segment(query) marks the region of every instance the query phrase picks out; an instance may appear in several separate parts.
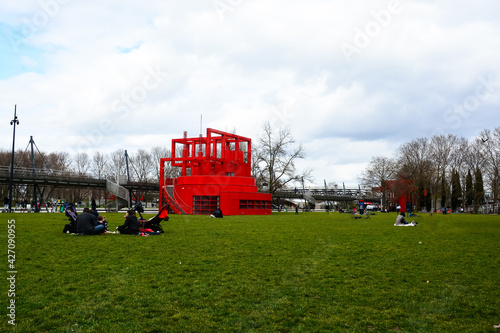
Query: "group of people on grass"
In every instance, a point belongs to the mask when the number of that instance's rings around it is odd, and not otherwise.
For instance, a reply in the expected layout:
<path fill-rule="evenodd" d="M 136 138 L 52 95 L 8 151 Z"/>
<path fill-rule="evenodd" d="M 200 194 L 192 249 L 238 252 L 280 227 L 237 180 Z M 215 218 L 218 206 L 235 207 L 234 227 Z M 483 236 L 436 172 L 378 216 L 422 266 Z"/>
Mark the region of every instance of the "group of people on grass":
<path fill-rule="evenodd" d="M 110 233 L 108 227 L 108 223 L 105 217 L 98 214 L 96 210 L 92 210 L 88 208 L 84 208 L 83 212 L 76 217 L 76 226 L 78 234 L 93 235 L 103 234 L 106 233 Z M 117 227 L 116 230 L 121 234 L 138 234 L 140 230 L 140 224 L 133 210 L 128 210 L 125 215 L 125 220 L 124 224 Z"/>

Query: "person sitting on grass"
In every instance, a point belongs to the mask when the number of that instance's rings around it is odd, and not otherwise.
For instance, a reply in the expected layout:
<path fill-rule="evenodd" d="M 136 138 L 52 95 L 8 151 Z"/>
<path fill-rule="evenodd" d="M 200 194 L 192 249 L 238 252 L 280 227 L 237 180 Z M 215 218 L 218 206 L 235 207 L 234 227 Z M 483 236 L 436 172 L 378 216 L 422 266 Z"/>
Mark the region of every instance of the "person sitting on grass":
<path fill-rule="evenodd" d="M 209 216 L 212 218 L 223 218 L 223 214 L 220 208 L 219 207 L 217 208 L 216 209 L 212 215 Z"/>
<path fill-rule="evenodd" d="M 411 223 L 406 222 L 405 217 L 405 213 L 403 212 L 401 212 L 397 217 L 396 221 L 394 225 L 395 226 L 417 226 L 418 224 L 418 223 L 414 221 L 410 222 Z"/>
<path fill-rule="evenodd" d="M 107 223 L 106 217 L 99 215 L 97 218 L 97 225 L 102 225 L 104 226 L 104 230 L 105 232 L 109 232 L 108 225 L 108 221 Z"/>
<path fill-rule="evenodd" d="M 404 225 L 408 224 L 405 220 L 405 213 L 403 212 L 401 212 L 397 217 L 395 225 Z"/>
<path fill-rule="evenodd" d="M 122 234 L 137 234 L 139 233 L 140 225 L 138 220 L 133 210 L 127 210 L 127 211 L 124 217 L 125 217 L 125 221 L 123 225 L 117 227 L 116 230 L 117 230 Z"/>
<path fill-rule="evenodd" d="M 104 225 L 96 225 L 96 220 L 94 216 L 90 212 L 90 208 L 84 208 L 83 213 L 76 217 L 77 233 L 87 235 L 94 235 L 103 233 L 105 230 Z"/>

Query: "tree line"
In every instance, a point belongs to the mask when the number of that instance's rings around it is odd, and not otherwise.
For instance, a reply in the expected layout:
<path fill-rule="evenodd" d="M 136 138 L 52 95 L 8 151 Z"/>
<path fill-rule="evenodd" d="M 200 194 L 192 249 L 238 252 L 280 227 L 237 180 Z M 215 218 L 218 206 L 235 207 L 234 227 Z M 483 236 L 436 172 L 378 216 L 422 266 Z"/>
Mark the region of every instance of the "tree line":
<path fill-rule="evenodd" d="M 450 134 L 419 138 L 403 144 L 398 148 L 393 157 L 374 156 L 359 178 L 361 185 L 379 190 L 385 204 L 402 195 L 408 196 L 417 210 L 424 209 L 430 211 L 432 207 L 449 207 L 455 210 L 461 207 L 476 213 L 485 202 L 492 202 L 494 212 L 500 195 L 500 126 L 492 131 L 487 129 L 480 132 L 478 137 L 470 140 Z M 106 155 L 98 151 L 90 155 L 84 152 L 71 155 L 66 152 L 58 152 L 46 153 L 38 151 L 34 154 L 28 151 L 16 151 L 14 164 L 16 168 L 32 169 L 33 163 L 39 169 L 60 171 L 73 176 L 87 176 L 99 179 L 108 179 L 117 183 L 123 183 L 129 180 L 139 182 L 159 182 L 160 159 L 171 156 L 171 150 L 157 146 L 149 150 L 141 149 L 129 156 L 123 148 Z M 261 136 L 254 141 L 252 149 L 252 174 L 260 190 L 274 193 L 294 182 L 312 179 L 312 168 L 298 171 L 295 166 L 296 160 L 307 158 L 301 143 L 297 145 L 288 127 L 276 129 L 266 122 L 263 126 Z M 45 198 L 61 198 L 75 202 L 103 197 L 103 191 L 84 189 L 49 187 L 45 192 Z M 31 201 L 33 194 L 28 185 L 15 185 L 13 201 Z M 0 167 L 9 167 L 11 160 L 11 151 L 0 150 Z M 167 177 L 174 178 L 180 175 L 180 169 L 165 165 Z M 0 188 L 0 194 L 4 197 L 8 196 L 8 185 L 2 184 Z"/>
<path fill-rule="evenodd" d="M 415 139 L 400 146 L 392 157 L 374 156 L 367 167 L 359 177 L 360 182 L 365 186 L 377 188 L 382 195 L 384 203 L 389 202 L 391 196 L 398 197 L 402 195 L 409 197 L 417 210 L 424 209 L 431 212 L 431 208 L 448 207 L 454 210 L 462 208 L 466 211 L 478 212 L 486 204 L 491 204 L 487 210 L 496 211 L 500 193 L 500 127 L 493 130 L 485 129 L 480 132 L 478 137 L 469 140 L 455 135 L 436 135 L 430 138 L 424 137 Z"/>

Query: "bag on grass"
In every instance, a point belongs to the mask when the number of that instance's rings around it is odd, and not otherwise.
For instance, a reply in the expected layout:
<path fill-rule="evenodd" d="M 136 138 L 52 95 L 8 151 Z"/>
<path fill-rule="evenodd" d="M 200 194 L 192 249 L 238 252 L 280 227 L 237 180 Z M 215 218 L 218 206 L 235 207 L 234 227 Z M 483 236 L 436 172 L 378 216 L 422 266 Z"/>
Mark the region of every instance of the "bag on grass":
<path fill-rule="evenodd" d="M 77 228 L 76 221 L 72 221 L 68 224 L 66 224 L 63 230 L 63 233 L 77 233 Z"/>

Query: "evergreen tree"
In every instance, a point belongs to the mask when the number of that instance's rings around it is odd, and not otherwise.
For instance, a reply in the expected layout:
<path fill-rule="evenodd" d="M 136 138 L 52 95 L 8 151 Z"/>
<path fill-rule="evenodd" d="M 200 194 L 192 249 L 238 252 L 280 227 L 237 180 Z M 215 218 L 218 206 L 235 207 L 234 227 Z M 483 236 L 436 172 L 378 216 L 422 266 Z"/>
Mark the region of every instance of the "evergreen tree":
<path fill-rule="evenodd" d="M 427 193 L 426 200 L 426 204 L 425 206 L 427 211 L 430 212 L 432 208 L 432 194 L 429 190 Z"/>
<path fill-rule="evenodd" d="M 471 206 L 474 199 L 474 191 L 472 177 L 470 170 L 469 170 L 467 175 L 466 178 L 465 200 L 466 206 Z"/>
<path fill-rule="evenodd" d="M 441 207 L 446 207 L 447 193 L 447 188 L 446 190 L 447 185 L 445 177 L 445 173 L 443 170 L 441 185 Z"/>
<path fill-rule="evenodd" d="M 451 202 L 451 206 L 453 210 L 457 209 L 459 205 L 459 199 L 462 195 L 462 191 L 460 182 L 460 178 L 459 174 L 456 170 L 452 170 L 452 187 Z"/>
<path fill-rule="evenodd" d="M 494 202 L 493 207 L 493 211 L 496 212 L 495 205 L 496 202 L 498 202 L 498 199 L 500 195 L 500 173 L 498 169 L 497 168 L 494 172 L 494 176 L 492 181 L 492 185 L 493 201 Z M 500 215 L 500 208 L 498 211 Z"/>
<path fill-rule="evenodd" d="M 426 207 L 426 201 L 425 203 L 426 197 L 426 192 L 424 184 L 421 182 L 420 181 L 418 186 L 417 193 L 417 199 L 418 207 Z"/>
<path fill-rule="evenodd" d="M 477 167 L 475 171 L 474 190 L 474 213 L 477 213 L 480 205 L 484 203 L 484 194 L 483 179 L 481 170 Z"/>

